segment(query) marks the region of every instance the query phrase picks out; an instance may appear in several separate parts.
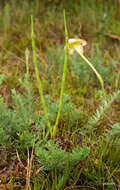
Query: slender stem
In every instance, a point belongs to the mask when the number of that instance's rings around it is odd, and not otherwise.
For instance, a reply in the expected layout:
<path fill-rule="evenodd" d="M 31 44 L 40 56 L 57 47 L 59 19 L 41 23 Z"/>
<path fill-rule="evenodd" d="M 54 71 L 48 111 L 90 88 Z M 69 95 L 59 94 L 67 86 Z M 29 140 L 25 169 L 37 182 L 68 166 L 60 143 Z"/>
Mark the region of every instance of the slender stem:
<path fill-rule="evenodd" d="M 105 91 L 104 84 L 103 80 L 101 76 L 97 71 L 90 61 L 81 53 L 80 52 L 78 48 L 76 47 L 74 47 L 77 52 L 82 58 L 92 69 L 95 73 L 97 77 L 100 82 L 103 93 L 104 97 L 106 97 Z"/>
<path fill-rule="evenodd" d="M 44 110 L 44 114 L 47 122 L 47 124 L 50 130 L 50 131 L 52 135 L 52 129 L 51 125 L 49 121 L 47 110 L 45 103 L 43 92 L 42 85 L 39 75 L 38 67 L 37 64 L 36 49 L 34 37 L 34 27 L 33 20 L 33 16 L 31 16 L 31 34 L 32 44 L 33 58 L 34 65 L 36 78 L 37 79 L 38 87 L 39 92 L 42 104 Z"/>
<path fill-rule="evenodd" d="M 63 101 L 63 97 L 65 84 L 66 74 L 67 68 L 67 64 L 68 50 L 68 34 L 66 21 L 65 12 L 64 10 L 64 18 L 65 32 L 65 41 L 66 47 L 65 45 L 66 49 L 65 47 L 65 53 L 64 66 L 62 80 L 61 86 L 60 99 L 59 107 L 57 116 L 55 124 L 53 131 L 52 137 L 55 138 L 55 137 L 57 130 L 59 120 L 62 108 Z"/>

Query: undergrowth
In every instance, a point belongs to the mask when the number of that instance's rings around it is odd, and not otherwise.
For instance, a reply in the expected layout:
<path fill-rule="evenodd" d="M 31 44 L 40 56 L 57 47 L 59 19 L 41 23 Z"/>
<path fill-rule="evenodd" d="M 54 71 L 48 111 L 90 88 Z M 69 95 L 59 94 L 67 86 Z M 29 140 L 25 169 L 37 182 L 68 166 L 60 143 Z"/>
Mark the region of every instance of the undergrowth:
<path fill-rule="evenodd" d="M 115 190 L 120 188 L 120 169 L 119 165 L 120 161 L 120 120 L 119 116 L 120 96 L 120 92 L 119 88 L 120 82 L 119 57 L 119 11 L 117 7 L 117 1 L 113 2 L 97 1 L 90 2 L 82 0 L 77 2 L 44 1 L 34 1 L 28 2 L 27 0 L 22 2 L 12 1 L 0 4 L 0 34 L 0 64 L 1 68 L 0 75 L 0 142 L 0 188 L 4 189 L 8 188 L 15 189 L 46 189 L 50 190 L 85 189 L 110 189 Z M 61 87 L 61 80 L 64 67 L 64 48 L 63 11 L 64 6 L 66 8 L 67 22 L 70 36 L 77 38 L 83 36 L 88 42 L 88 47 L 86 47 L 86 56 L 103 78 L 105 84 L 106 94 L 106 98 L 104 97 L 94 73 L 82 59 L 76 53 L 68 58 L 66 77 L 66 83 L 63 95 L 63 104 L 54 140 L 53 153 L 51 158 L 51 148 L 52 140 L 46 119 L 38 93 L 37 88 L 32 60 L 30 30 L 30 15 L 33 14 L 35 19 L 35 35 L 37 62 L 40 76 L 43 86 L 43 92 L 48 116 L 51 126 L 54 126 L 58 112 L 60 100 L 59 96 Z M 9 180 L 3 171 L 10 174 Z"/>
<path fill-rule="evenodd" d="M 59 140 L 56 142 L 53 153 L 53 160 L 51 160 L 51 149 L 49 136 L 46 122 L 43 113 L 35 114 L 35 105 L 34 94 L 32 86 L 29 77 L 25 73 L 24 79 L 19 80 L 23 88 L 24 86 L 25 93 L 23 94 L 18 93 L 15 89 L 11 90 L 13 104 L 12 108 L 8 108 L 5 104 L 3 99 L 1 96 L 0 107 L 1 112 L 0 117 L 0 134 L 1 140 L 0 144 L 2 149 L 6 147 L 10 148 L 18 149 L 21 155 L 25 155 L 22 157 L 26 160 L 25 151 L 32 146 L 35 141 L 35 153 L 37 157 L 39 165 L 43 166 L 43 170 L 48 171 L 54 171 L 56 175 L 61 172 L 65 171 L 68 163 L 69 165 L 69 172 L 74 170 L 75 165 L 77 165 L 80 161 L 85 159 L 89 152 L 94 150 L 94 144 L 98 143 L 94 138 L 89 136 L 93 130 L 96 130 L 95 125 L 99 125 L 99 122 L 104 116 L 106 109 L 108 109 L 120 93 L 119 90 L 111 95 L 105 100 L 103 99 L 101 104 L 93 116 L 88 122 L 87 126 L 87 133 L 84 133 L 84 129 L 80 129 L 82 135 L 83 130 L 83 136 L 85 135 L 86 142 L 84 142 L 84 147 L 77 146 L 76 148 L 72 142 L 73 148 L 68 152 L 62 148 L 60 148 Z M 109 155 L 109 159 L 107 158 L 106 164 L 110 164 L 112 169 L 112 167 L 117 170 L 119 161 L 118 156 L 113 158 L 113 152 L 117 155 L 119 152 L 116 142 L 119 144 L 118 141 L 120 132 L 119 127 L 119 123 L 117 123 L 112 126 L 112 130 L 108 130 L 108 131 L 104 137 L 100 137 L 103 144 L 100 150 L 96 148 L 96 151 L 103 151 L 100 154 L 101 161 L 98 161 L 98 169 L 101 169 L 104 159 Z M 79 119 L 80 115 L 78 113 L 78 118 L 72 117 L 73 113 L 78 110 L 70 101 L 69 95 L 65 94 L 63 100 L 64 103 L 61 114 L 61 125 L 68 125 L 69 123 L 66 118 L 70 118 L 71 124 L 71 130 L 75 126 L 77 121 L 77 127 L 79 123 Z M 48 110 L 49 120 L 54 123 L 55 121 L 59 103 L 58 101 L 55 102 L 54 103 L 49 94 L 45 96 L 46 103 Z M 87 164 L 91 163 L 92 159 L 88 158 Z M 86 173 L 90 166 L 86 166 L 85 173 Z M 87 143 L 91 143 L 91 139 L 92 141 L 94 143 L 88 146 Z M 1 83 L 4 78 L 5 77 L 1 76 Z M 102 170 L 102 174 L 99 173 L 99 175 L 103 175 L 104 170 Z M 90 125 L 93 128 L 89 128 Z M 84 138 L 82 136 L 81 140 Z M 114 158 L 116 160 L 113 162 Z"/>

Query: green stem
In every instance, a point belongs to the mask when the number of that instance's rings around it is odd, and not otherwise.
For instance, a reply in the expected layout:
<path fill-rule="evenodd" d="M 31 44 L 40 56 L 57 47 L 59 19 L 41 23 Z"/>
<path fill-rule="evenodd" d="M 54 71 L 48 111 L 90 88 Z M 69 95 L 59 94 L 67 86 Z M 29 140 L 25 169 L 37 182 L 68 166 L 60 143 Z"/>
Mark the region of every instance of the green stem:
<path fill-rule="evenodd" d="M 45 103 L 43 92 L 42 85 L 39 75 L 38 67 L 37 64 L 36 49 L 34 37 L 34 27 L 33 20 L 33 16 L 31 16 L 31 34 L 32 44 L 33 58 L 34 65 L 36 78 L 37 79 L 38 87 L 39 92 L 42 104 L 44 110 L 44 114 L 47 122 L 47 124 L 50 130 L 50 131 L 52 135 L 52 129 L 51 125 L 49 121 L 47 110 Z"/>
<path fill-rule="evenodd" d="M 53 131 L 52 137 L 55 138 L 55 137 L 57 130 L 59 120 L 62 108 L 63 101 L 63 97 L 65 84 L 66 74 L 67 68 L 67 64 L 68 50 L 68 34 L 66 21 L 65 12 L 64 10 L 64 18 L 65 32 L 65 40 L 66 44 L 65 42 L 66 46 L 65 44 L 66 49 L 65 47 L 65 53 L 64 66 L 62 80 L 61 87 L 60 100 L 58 112 L 55 124 Z"/>
<path fill-rule="evenodd" d="M 97 77 L 100 82 L 103 93 L 104 97 L 106 97 L 105 88 L 104 89 L 104 84 L 103 80 L 101 76 L 97 71 L 89 60 L 81 53 L 80 52 L 78 48 L 76 47 L 74 47 L 77 52 L 82 58 L 92 69 L 95 73 Z"/>

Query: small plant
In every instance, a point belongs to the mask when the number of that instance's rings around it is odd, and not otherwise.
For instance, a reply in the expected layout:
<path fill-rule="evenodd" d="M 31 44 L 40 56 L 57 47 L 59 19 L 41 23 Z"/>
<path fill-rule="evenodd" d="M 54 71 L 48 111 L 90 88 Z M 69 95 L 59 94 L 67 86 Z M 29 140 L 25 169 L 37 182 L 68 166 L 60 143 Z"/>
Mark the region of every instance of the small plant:
<path fill-rule="evenodd" d="M 33 136 L 31 133 L 32 122 L 33 124 L 35 120 L 35 109 L 33 97 L 33 89 L 31 84 L 29 80 L 27 74 L 26 76 L 25 74 L 23 82 L 22 80 L 19 80 L 22 86 L 25 90 L 24 96 L 19 93 L 14 89 L 11 90 L 12 94 L 13 105 L 12 109 L 8 109 L 8 106 L 5 105 L 4 100 L 2 97 L 0 100 L 0 137 L 1 135 L 0 142 L 1 140 L 0 144 L 5 144 L 5 141 L 8 145 L 12 145 L 15 143 L 19 144 L 19 139 L 23 146 L 26 144 L 26 146 L 31 146 L 32 142 Z"/>
<path fill-rule="evenodd" d="M 59 148 L 57 144 L 55 144 L 53 154 L 53 159 L 52 161 L 50 157 L 51 149 L 50 142 L 47 143 L 47 144 L 42 147 L 38 147 L 36 144 L 36 155 L 38 156 L 39 160 L 39 161 L 43 166 L 43 170 L 52 171 L 56 171 L 60 172 L 64 171 L 65 167 L 67 162 L 69 162 L 71 168 L 78 164 L 80 161 L 85 159 L 88 155 L 90 151 L 91 150 L 87 147 L 82 147 L 84 148 L 79 147 L 75 147 L 72 151 L 72 153 L 66 152 L 66 151 Z"/>
<path fill-rule="evenodd" d="M 48 126 L 50 131 L 52 142 L 51 147 L 53 150 L 54 142 L 54 138 L 55 138 L 58 126 L 58 123 L 59 121 L 62 108 L 63 101 L 63 97 L 65 82 L 67 66 L 67 62 L 68 46 L 68 36 L 66 23 L 65 12 L 64 13 L 64 18 L 65 30 L 66 46 L 65 54 L 64 67 L 62 80 L 61 87 L 60 99 L 58 112 L 55 124 L 54 126 L 51 126 L 51 124 L 48 117 L 48 114 L 45 102 L 43 93 L 42 84 L 40 79 L 37 65 L 36 50 L 34 38 L 34 29 L 33 22 L 33 18 L 31 15 L 31 35 L 32 43 L 33 55 L 33 59 L 35 70 L 36 77 L 38 84 L 39 93 L 41 98 L 42 106 L 43 104 L 44 113 L 47 123 Z"/>
<path fill-rule="evenodd" d="M 37 79 L 38 87 L 39 92 L 42 104 L 44 111 L 44 115 L 48 126 L 50 131 L 51 139 L 47 144 L 42 147 L 40 142 L 39 141 L 37 146 L 37 143 L 35 149 L 36 155 L 37 155 L 40 162 L 43 166 L 45 170 L 56 171 L 61 171 L 65 169 L 65 166 L 67 162 L 70 164 L 70 168 L 71 168 L 82 160 L 86 158 L 88 156 L 89 152 L 89 148 L 83 147 L 84 148 L 77 147 L 73 150 L 71 154 L 57 147 L 57 143 L 56 145 L 54 142 L 58 128 L 58 125 L 62 110 L 63 101 L 64 93 L 65 81 L 67 68 L 67 64 L 68 44 L 68 36 L 66 24 L 65 13 L 64 14 L 65 34 L 66 39 L 65 56 L 63 73 L 61 87 L 60 99 L 58 108 L 57 113 L 55 124 L 56 125 L 52 125 L 52 122 L 50 122 L 50 118 L 49 109 L 48 111 L 45 101 L 45 97 L 44 99 L 42 84 L 40 79 L 38 70 L 36 52 L 35 45 L 34 34 L 33 17 L 31 17 L 31 23 L 32 23 L 31 27 L 32 32 L 31 33 L 32 42 L 33 58 L 34 65 L 36 78 Z M 54 109 L 57 108 L 54 103 Z M 48 98 L 48 102 L 50 103 L 49 98 L 47 97 Z M 65 179 L 65 175 L 63 179 L 64 181 Z"/>
<path fill-rule="evenodd" d="M 38 83 L 38 87 L 41 99 L 41 100 L 43 107 L 45 116 L 47 123 L 48 126 L 50 131 L 52 141 L 53 139 L 53 142 L 56 135 L 58 124 L 62 108 L 63 101 L 63 97 L 65 82 L 67 66 L 67 59 L 68 49 L 70 54 L 72 54 L 74 51 L 75 50 L 92 69 L 94 71 L 98 78 L 100 82 L 103 92 L 103 93 L 105 97 L 105 92 L 103 79 L 102 78 L 98 72 L 96 70 L 92 64 L 87 59 L 83 54 L 83 46 L 87 45 L 85 40 L 78 39 L 78 40 L 73 39 L 69 39 L 69 42 L 68 40 L 68 36 L 66 22 L 65 14 L 64 12 L 64 17 L 65 31 L 66 41 L 65 52 L 65 56 L 64 67 L 62 80 L 61 87 L 60 101 L 59 104 L 58 112 L 56 120 L 54 127 L 52 127 L 50 122 L 49 119 L 47 110 L 43 94 L 43 91 L 41 81 L 39 75 L 37 64 L 36 51 L 35 47 L 34 34 L 33 17 L 31 17 L 32 28 L 31 29 L 32 46 L 33 52 L 33 59 L 35 70 L 36 78 Z"/>
<path fill-rule="evenodd" d="M 88 130 L 90 131 L 88 132 L 93 131 L 96 129 L 96 125 L 98 125 L 100 120 L 101 120 L 105 113 L 109 108 L 111 105 L 120 94 L 120 90 L 118 90 L 112 94 L 109 95 L 109 97 L 107 97 L 106 101 L 103 96 L 102 101 L 100 106 L 99 106 L 95 112 L 90 120 L 88 121 L 87 126 L 87 130 Z"/>

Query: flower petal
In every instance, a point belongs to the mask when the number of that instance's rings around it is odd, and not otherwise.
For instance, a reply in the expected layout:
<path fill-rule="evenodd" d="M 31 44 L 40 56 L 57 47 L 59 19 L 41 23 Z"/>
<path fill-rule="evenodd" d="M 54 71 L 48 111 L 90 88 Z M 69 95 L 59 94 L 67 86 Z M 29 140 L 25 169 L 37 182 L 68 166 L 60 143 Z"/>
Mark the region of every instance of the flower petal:
<path fill-rule="evenodd" d="M 87 45 L 87 42 L 86 41 L 82 39 L 78 39 L 70 38 L 68 41 L 69 54 L 72 55 L 73 54 L 75 49 L 78 49 L 76 50 L 80 52 L 79 53 L 83 54 L 84 51 L 82 50 L 84 50 L 83 47 L 83 46 Z"/>
<path fill-rule="evenodd" d="M 77 38 L 79 39 L 70 38 L 68 41 L 69 48 L 71 48 L 76 45 L 80 45 L 83 46 L 87 45 L 87 42 L 85 40 L 81 39 Z"/>

